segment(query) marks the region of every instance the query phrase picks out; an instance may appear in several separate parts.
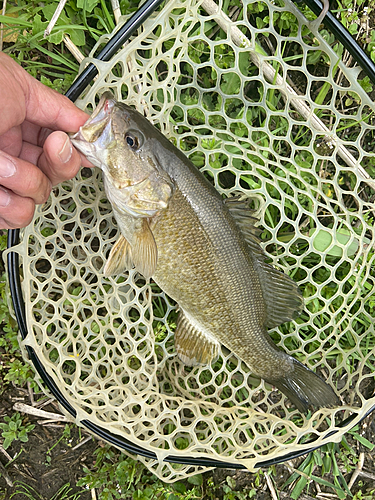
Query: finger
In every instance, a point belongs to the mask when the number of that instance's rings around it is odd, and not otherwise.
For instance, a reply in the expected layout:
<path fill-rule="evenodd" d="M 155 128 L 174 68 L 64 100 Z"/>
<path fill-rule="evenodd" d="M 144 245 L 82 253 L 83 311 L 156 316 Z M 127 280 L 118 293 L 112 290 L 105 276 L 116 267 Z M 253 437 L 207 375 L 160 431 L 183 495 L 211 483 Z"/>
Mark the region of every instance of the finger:
<path fill-rule="evenodd" d="M 48 136 L 45 142 L 42 155 L 39 157 L 38 165 L 44 173 L 50 180 L 53 186 L 65 180 L 73 178 L 81 167 L 82 159 L 78 152 L 73 147 L 69 138 L 65 133 L 57 131 Z"/>
<path fill-rule="evenodd" d="M 46 140 L 53 132 L 51 129 L 41 128 L 35 125 L 26 122 L 21 126 L 24 140 L 22 151 L 20 156 L 36 165 L 43 151 L 42 147 L 37 147 L 39 146 L 43 146 Z M 81 158 L 81 165 L 84 167 L 93 167 L 92 163 L 88 160 L 79 152 L 78 152 Z M 60 147 L 53 142 L 51 147 L 48 143 L 47 148 Z M 34 144 L 38 145 L 34 146 Z"/>
<path fill-rule="evenodd" d="M 34 164 L 37 164 L 44 161 L 41 158 L 44 152 L 42 147 L 36 146 L 27 142 L 23 142 L 21 151 L 19 157 Z M 82 154 L 78 152 L 81 158 L 81 165 L 84 167 L 94 167 Z M 68 176 L 65 176 L 63 180 L 68 179 Z M 45 168 L 43 164 L 43 169 Z M 47 172 L 47 167 L 45 172 Z M 55 151 L 52 152 L 55 153 Z M 54 132 L 57 133 L 59 132 Z"/>
<path fill-rule="evenodd" d="M 0 150 L 9 154 L 13 156 L 18 156 L 21 150 L 22 146 L 22 134 L 21 127 L 15 126 L 2 135 L 0 137 Z"/>
<path fill-rule="evenodd" d="M 46 139 L 53 131 L 53 130 L 46 127 L 41 127 L 30 122 L 25 120 L 21 126 L 22 136 L 23 140 L 31 144 L 34 144 L 38 146 L 42 147 Z"/>
<path fill-rule="evenodd" d="M 84 112 L 74 105 L 68 98 L 45 86 L 26 73 L 28 86 L 28 95 L 26 101 L 26 119 L 29 121 L 42 127 L 47 127 L 56 130 L 62 130 L 66 132 L 76 132 L 88 119 L 89 115 Z"/>
<path fill-rule="evenodd" d="M 22 159 L 13 157 L 1 151 L 0 152 L 0 185 L 21 197 L 30 198 L 34 203 L 39 204 L 44 203 L 48 198 L 52 186 L 49 180 L 38 167 Z"/>
<path fill-rule="evenodd" d="M 24 198 L 16 194 L 11 191 L 0 186 L 0 229 L 12 229 L 25 227 L 32 221 L 35 209 L 35 202 L 30 198 Z"/>
<path fill-rule="evenodd" d="M 81 125 L 87 120 L 88 116 L 71 102 L 68 98 L 45 86 L 31 76 L 12 59 L 8 56 L 0 52 L 0 87 L 2 91 L 0 95 L 0 108 L 2 112 L 2 119 L 0 123 L 0 135 L 14 126 L 20 125 L 26 119 L 31 122 L 42 127 L 47 127 L 57 130 L 63 130 L 67 132 L 76 132 Z"/>
<path fill-rule="evenodd" d="M 0 135 L 13 127 L 21 124 L 25 118 L 26 111 L 24 90 L 17 76 L 20 70 L 13 71 L 14 65 L 19 66 L 8 56 L 0 52 L 0 86 L 1 90 L 0 97 L 0 108 L 2 111 L 2 119 L 0 122 Z"/>

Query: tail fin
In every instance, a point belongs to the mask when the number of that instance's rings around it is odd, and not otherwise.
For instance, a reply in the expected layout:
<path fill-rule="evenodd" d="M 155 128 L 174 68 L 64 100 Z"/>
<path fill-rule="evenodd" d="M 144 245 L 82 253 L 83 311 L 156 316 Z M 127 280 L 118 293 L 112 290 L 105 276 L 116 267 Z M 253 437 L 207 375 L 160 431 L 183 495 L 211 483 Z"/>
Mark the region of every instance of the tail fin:
<path fill-rule="evenodd" d="M 300 411 L 304 413 L 308 411 L 308 409 L 312 407 L 316 409 L 323 407 L 329 408 L 341 405 L 340 400 L 331 387 L 327 384 L 317 375 L 301 363 L 294 359 L 293 362 L 293 369 L 287 376 L 273 379 L 267 379 L 268 382 L 274 385 L 287 396 L 298 409 Z"/>

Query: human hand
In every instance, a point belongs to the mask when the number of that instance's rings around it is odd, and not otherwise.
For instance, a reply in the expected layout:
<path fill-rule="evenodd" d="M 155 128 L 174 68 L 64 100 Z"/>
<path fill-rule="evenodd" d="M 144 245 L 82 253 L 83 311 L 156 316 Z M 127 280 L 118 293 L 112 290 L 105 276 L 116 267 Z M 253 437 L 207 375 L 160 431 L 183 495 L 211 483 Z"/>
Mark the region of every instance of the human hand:
<path fill-rule="evenodd" d="M 36 204 L 42 204 L 47 200 L 53 186 L 76 175 L 81 165 L 90 166 L 91 164 L 74 149 L 66 132 L 76 132 L 89 116 L 79 109 L 67 98 L 40 83 L 32 77 L 8 56 L 0 52 L 0 108 L 1 112 L 0 129 L 0 229 L 18 228 L 26 226 L 31 222 Z"/>

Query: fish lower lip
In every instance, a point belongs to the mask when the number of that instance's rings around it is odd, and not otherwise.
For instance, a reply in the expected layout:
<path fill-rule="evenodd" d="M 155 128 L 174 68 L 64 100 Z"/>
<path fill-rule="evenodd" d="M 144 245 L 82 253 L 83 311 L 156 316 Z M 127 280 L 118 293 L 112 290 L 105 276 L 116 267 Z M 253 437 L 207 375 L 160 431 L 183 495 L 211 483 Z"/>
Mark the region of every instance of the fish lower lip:
<path fill-rule="evenodd" d="M 87 142 L 81 137 L 77 137 L 77 138 L 73 136 L 74 137 L 70 137 L 72 143 L 75 148 L 76 146 L 76 149 L 81 150 L 83 145 Z"/>
<path fill-rule="evenodd" d="M 74 136 L 70 136 L 70 139 L 74 147 L 75 146 L 78 150 L 80 145 L 83 142 L 82 139 Z"/>
<path fill-rule="evenodd" d="M 69 134 L 69 136 L 72 141 L 81 140 L 82 140 L 82 135 L 80 129 L 79 131 L 73 134 Z"/>

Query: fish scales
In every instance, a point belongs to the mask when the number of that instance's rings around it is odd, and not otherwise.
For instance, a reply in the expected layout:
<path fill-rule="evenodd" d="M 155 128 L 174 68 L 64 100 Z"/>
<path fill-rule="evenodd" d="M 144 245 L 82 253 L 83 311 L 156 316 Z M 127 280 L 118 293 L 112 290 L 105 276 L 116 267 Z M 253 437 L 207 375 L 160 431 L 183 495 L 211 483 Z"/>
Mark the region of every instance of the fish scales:
<path fill-rule="evenodd" d="M 170 142 L 141 114 L 122 103 L 116 102 L 110 93 L 104 93 L 92 116 L 72 139 L 73 143 L 95 165 L 102 169 L 106 193 L 112 205 L 121 234 L 111 251 L 104 269 L 105 275 L 120 274 L 133 266 L 147 278 L 151 277 L 179 306 L 175 338 L 176 353 L 188 365 L 211 363 L 218 357 L 221 343 L 246 363 L 253 372 L 282 391 L 301 412 L 312 408 L 337 406 L 341 403 L 332 388 L 313 372 L 291 356 L 276 347 L 266 330 L 290 320 L 302 311 L 303 300 L 296 284 L 285 275 L 268 264 L 255 236 L 254 221 L 246 200 L 233 198 L 224 200 L 211 184 L 195 167 L 189 159 Z"/>
<path fill-rule="evenodd" d="M 229 349 L 237 354 L 251 369 L 254 364 L 252 357 L 259 358 L 259 350 L 263 353 L 267 350 L 267 364 L 262 369 L 262 377 L 269 375 L 269 362 L 273 357 L 275 363 L 280 363 L 280 352 L 267 342 L 260 324 L 265 322 L 265 309 L 259 281 L 241 235 L 223 206 L 221 198 L 207 206 L 200 204 L 199 218 L 191 208 L 192 197 L 200 198 L 204 193 L 207 200 L 207 193 L 200 192 L 193 178 L 190 182 L 186 183 L 185 197 L 177 190 L 168 209 L 155 224 L 153 230 L 159 253 L 157 270 L 153 277 L 156 282 L 168 295 L 177 300 L 180 307 L 195 317 L 201 328 L 207 330 Z M 251 350 L 247 348 L 249 335 L 259 339 Z M 217 223 L 211 224 L 213 218 Z"/>

